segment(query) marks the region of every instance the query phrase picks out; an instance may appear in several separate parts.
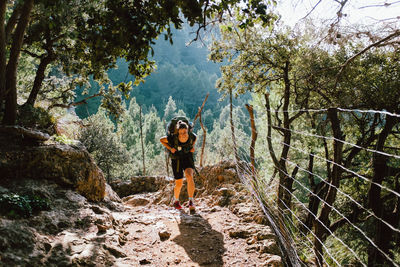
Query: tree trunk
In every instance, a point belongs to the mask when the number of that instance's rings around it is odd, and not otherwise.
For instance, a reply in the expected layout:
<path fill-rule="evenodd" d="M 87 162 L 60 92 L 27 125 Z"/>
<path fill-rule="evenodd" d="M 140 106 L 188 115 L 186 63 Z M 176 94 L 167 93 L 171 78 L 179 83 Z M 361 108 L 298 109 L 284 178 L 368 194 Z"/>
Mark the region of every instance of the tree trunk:
<path fill-rule="evenodd" d="M 266 103 L 265 105 L 267 113 L 267 120 L 268 124 L 267 129 L 267 140 L 269 152 L 275 166 L 275 168 L 279 174 L 278 198 L 278 207 L 282 209 L 286 209 L 285 205 L 282 203 L 283 193 L 284 189 L 282 188 L 281 183 L 283 183 L 282 179 L 282 175 L 284 175 L 282 172 L 285 166 L 281 166 L 281 162 L 279 161 L 278 160 L 272 145 L 272 120 L 270 103 L 268 94 L 264 94 L 265 99 Z"/>
<path fill-rule="evenodd" d="M 336 188 L 339 187 L 340 178 L 342 174 L 343 169 L 338 166 L 342 165 L 343 151 L 343 143 L 334 139 L 333 145 L 334 157 L 334 162 L 337 163 L 333 166 L 332 173 L 332 179 L 327 192 L 324 203 L 323 203 L 320 214 L 318 218 L 314 224 L 315 231 L 314 246 L 314 250 L 316 258 L 315 262 L 316 262 L 318 266 L 323 266 L 323 251 L 322 246 L 328 235 L 327 229 L 330 225 L 329 216 L 332 208 L 331 208 L 336 198 L 337 190 Z M 330 119 L 334 138 L 341 140 L 343 140 L 343 135 L 340 128 L 340 122 L 337 113 L 337 109 L 328 109 L 328 118 Z"/>
<path fill-rule="evenodd" d="M 290 147 L 291 140 L 290 121 L 289 114 L 288 110 L 290 102 L 290 91 L 289 68 L 289 62 L 286 62 L 285 66 L 283 69 L 284 85 L 285 83 L 284 94 L 284 101 L 282 109 L 283 113 L 283 124 L 285 129 L 283 131 L 284 135 L 283 140 L 284 145 L 282 151 L 280 158 L 280 167 L 281 171 L 279 173 L 279 184 L 280 184 L 278 192 L 278 205 L 280 204 L 282 209 L 291 209 L 291 195 L 293 190 L 292 187 L 293 182 L 291 177 L 289 177 L 286 165 L 286 160 L 287 160 Z"/>
<path fill-rule="evenodd" d="M 47 67 L 54 59 L 53 55 L 49 54 L 46 57 L 42 58 L 38 67 L 32 89 L 27 100 L 25 104 L 28 105 L 34 106 L 34 104 L 36 100 L 44 79 L 45 77 L 45 72 Z"/>
<path fill-rule="evenodd" d="M 324 182 L 319 182 L 321 183 L 315 184 L 315 182 L 313 172 L 314 155 L 310 152 L 309 164 L 308 169 L 310 186 L 313 194 L 310 194 L 309 198 L 308 211 L 309 209 L 308 214 L 303 226 L 302 227 L 302 231 L 305 233 L 310 231 L 311 230 L 316 218 L 316 214 L 318 213 L 319 203 L 320 205 L 320 199 L 324 199 L 325 198 L 327 186 Z"/>
<path fill-rule="evenodd" d="M 255 161 L 255 152 L 254 154 L 255 149 L 255 145 L 257 138 L 257 132 L 255 124 L 253 108 L 253 106 L 251 105 L 246 104 L 246 108 L 248 111 L 250 116 L 250 120 L 252 132 L 252 136 L 250 148 L 250 157 L 252 168 L 253 175 L 255 175 L 256 168 Z"/>
<path fill-rule="evenodd" d="M 140 112 L 139 114 L 140 118 L 139 122 L 140 120 L 140 132 L 141 142 L 142 152 L 143 168 L 143 175 L 146 175 L 145 158 L 144 144 L 143 139 L 143 134 L 142 127 L 143 129 L 142 122 L 142 109 L 140 105 L 139 108 Z"/>
<path fill-rule="evenodd" d="M 235 132 L 233 120 L 233 111 L 232 94 L 232 90 L 230 90 L 230 121 L 232 137 L 234 152 L 235 159 L 237 164 L 239 163 L 239 157 L 237 151 L 237 146 L 235 136 Z"/>
<path fill-rule="evenodd" d="M 21 49 L 23 42 L 24 33 L 27 26 L 30 18 L 30 14 L 34 4 L 34 0 L 25 0 L 22 8 L 21 13 L 20 19 L 15 30 L 11 47 L 9 59 L 6 69 L 6 103 L 4 116 L 3 123 L 9 125 L 13 125 L 16 123 L 17 111 L 17 90 L 16 86 L 17 80 L 17 69 L 19 57 Z"/>
<path fill-rule="evenodd" d="M 6 40 L 5 21 L 6 5 L 7 1 L 3 0 L 1 0 L 0 3 L 0 112 L 2 111 L 3 107 L 3 101 L 6 89 Z"/>
<path fill-rule="evenodd" d="M 384 205 L 381 196 L 381 187 L 377 186 L 382 184 L 384 179 L 388 176 L 388 156 L 376 153 L 374 153 L 372 160 L 373 170 L 374 172 L 370 188 L 368 194 L 368 206 L 374 213 L 377 217 L 389 223 L 394 227 L 397 228 L 398 220 L 393 214 L 397 214 Z M 382 253 L 378 251 L 378 248 L 383 251 L 387 256 L 390 252 L 391 244 L 395 235 L 393 230 L 379 220 L 376 220 L 375 229 L 374 242 L 377 248 L 371 244 L 370 245 L 368 251 L 368 266 L 387 265 L 391 265 L 391 264 Z M 383 152 L 385 143 L 392 129 L 398 120 L 394 117 L 388 116 L 384 127 L 379 135 L 375 149 L 378 151 Z"/>
<path fill-rule="evenodd" d="M 201 150 L 200 159 L 200 167 L 203 167 L 203 161 L 204 151 L 205 147 L 206 139 L 207 132 L 202 122 L 201 116 L 201 112 L 200 111 L 199 120 L 200 124 L 203 131 L 203 137 Z"/>

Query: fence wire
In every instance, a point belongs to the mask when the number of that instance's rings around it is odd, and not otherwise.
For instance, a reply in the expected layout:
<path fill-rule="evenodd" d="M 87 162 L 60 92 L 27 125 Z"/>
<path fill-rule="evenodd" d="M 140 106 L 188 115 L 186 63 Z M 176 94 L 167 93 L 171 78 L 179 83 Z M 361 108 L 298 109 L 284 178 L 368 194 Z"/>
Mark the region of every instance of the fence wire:
<path fill-rule="evenodd" d="M 292 202 L 311 215 L 314 221 L 322 225 L 332 238 L 344 249 L 348 251 L 353 259 L 361 266 L 368 266 L 364 255 L 359 255 L 360 251 L 355 251 L 353 245 L 345 243 L 349 240 L 344 240 L 330 229 L 330 225 L 325 225 L 319 218 L 320 207 L 315 213 L 306 206 L 307 202 L 300 200 L 293 190 L 286 187 L 278 182 L 266 186 L 265 181 L 273 178 L 263 176 L 257 168 L 253 169 L 250 164 L 251 160 L 247 148 L 237 146 L 236 149 L 241 158 L 236 164 L 237 171 L 241 179 L 251 190 L 265 212 L 265 206 L 273 205 L 273 209 L 269 208 L 269 212 L 274 212 L 277 216 L 270 216 L 269 219 L 279 226 L 278 229 L 284 229 L 292 235 L 296 248 L 300 250 L 305 247 L 308 251 L 316 256 L 319 252 L 314 249 L 313 239 L 318 241 L 322 244 L 323 250 L 322 260 L 324 266 L 342 266 L 341 258 L 334 254 L 337 249 L 326 246 L 325 242 L 316 236 L 313 229 L 307 226 L 291 207 L 280 199 L 273 201 L 263 201 L 261 196 L 268 196 L 275 195 L 275 189 L 280 188 L 290 195 Z M 388 195 L 396 196 L 400 205 L 400 193 L 398 188 L 391 189 L 389 184 L 380 184 L 352 169 L 325 157 L 320 156 L 316 153 L 307 152 L 303 149 L 283 142 L 267 136 L 277 144 L 288 147 L 293 151 L 299 152 L 298 156 L 302 154 L 306 156 L 293 159 L 289 157 L 283 159 L 287 167 L 295 168 L 307 175 L 317 178 L 329 188 L 334 188 L 336 192 L 350 203 L 355 205 L 364 214 L 365 220 L 372 218 L 381 223 L 398 235 L 400 234 L 400 225 L 394 225 L 367 207 L 362 201 L 358 201 L 348 193 L 341 189 L 342 183 L 336 186 L 321 174 L 309 170 L 294 161 L 307 161 L 310 155 L 321 162 L 342 168 L 343 173 L 351 174 L 353 178 L 359 179 L 369 186 L 376 186 Z M 330 204 L 322 197 L 310 189 L 308 184 L 304 184 L 301 180 L 293 177 L 288 172 L 274 166 L 275 170 L 293 181 L 293 185 L 307 193 L 307 195 L 319 199 L 320 205 L 327 205 L 333 211 L 330 215 L 345 221 L 347 225 L 355 231 L 364 242 L 375 249 L 393 266 L 400 266 L 400 262 L 393 258 L 393 252 L 389 254 L 382 249 L 364 228 L 361 222 L 354 222 L 336 207 L 336 201 Z M 287 131 L 297 135 L 337 142 L 363 150 L 367 153 L 378 154 L 396 160 L 400 159 L 398 155 L 375 150 L 329 136 L 325 136 L 297 130 L 274 126 L 275 129 Z M 336 108 L 340 112 L 367 113 L 377 114 L 384 116 L 400 117 L 400 115 L 385 111 Z M 298 109 L 284 112 L 316 112 L 323 113 L 329 109 L 312 109 L 308 110 Z M 239 119 L 248 120 L 243 113 Z M 266 160 L 259 157 L 255 161 Z M 268 153 L 264 147 L 264 154 Z M 281 208 L 278 202 L 286 209 Z M 253 147 L 256 151 L 261 149 Z M 306 232 L 302 231 L 301 226 Z M 252 183 L 248 181 L 257 181 Z"/>

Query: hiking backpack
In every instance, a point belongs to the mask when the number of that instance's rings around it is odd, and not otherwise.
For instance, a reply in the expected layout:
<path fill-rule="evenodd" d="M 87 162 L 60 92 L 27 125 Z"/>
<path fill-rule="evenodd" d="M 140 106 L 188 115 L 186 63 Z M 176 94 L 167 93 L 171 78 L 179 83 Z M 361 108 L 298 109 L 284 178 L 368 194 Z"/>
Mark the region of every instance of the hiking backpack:
<path fill-rule="evenodd" d="M 194 123 L 190 122 L 189 121 L 186 117 L 182 116 L 179 116 L 172 118 L 166 127 L 166 134 L 167 136 L 171 136 L 176 134 L 178 133 L 177 124 L 180 121 L 185 122 L 188 126 L 189 127 L 188 130 L 189 133 L 192 132 L 193 124 Z"/>
<path fill-rule="evenodd" d="M 190 150 L 195 138 L 193 133 L 192 132 L 193 127 L 193 123 L 189 121 L 186 117 L 181 116 L 177 116 L 177 117 L 172 118 L 166 127 L 166 131 L 168 142 L 171 146 L 177 149 L 178 145 L 178 132 L 177 125 L 179 121 L 185 122 L 188 126 L 188 135 L 189 133 L 188 147 Z M 170 155 L 174 158 L 173 154 L 171 152 Z"/>

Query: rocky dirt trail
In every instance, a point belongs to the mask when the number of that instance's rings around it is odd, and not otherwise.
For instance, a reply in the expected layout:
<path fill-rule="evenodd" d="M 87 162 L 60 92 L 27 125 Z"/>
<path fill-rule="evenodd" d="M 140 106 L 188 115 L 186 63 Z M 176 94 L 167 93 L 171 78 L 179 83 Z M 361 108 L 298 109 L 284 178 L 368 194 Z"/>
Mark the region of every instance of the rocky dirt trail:
<path fill-rule="evenodd" d="M 279 266 L 281 257 L 272 255 L 269 253 L 279 253 L 274 241 L 274 236 L 268 226 L 255 223 L 244 222 L 245 216 L 251 210 L 245 207 L 238 208 L 235 214 L 226 207 L 209 207 L 209 199 L 197 199 L 197 210 L 194 214 L 190 214 L 187 209 L 180 211 L 175 210 L 171 207 L 163 204 L 157 205 L 152 204 L 144 206 L 130 206 L 129 203 L 138 203 L 142 197 L 138 196 L 126 199 L 126 211 L 122 213 L 113 213 L 113 217 L 125 226 L 125 237 L 127 241 L 121 249 L 127 257 L 117 259 L 116 264 L 122 266 L 137 266 L 146 264 L 152 266 Z M 145 199 L 152 197 L 147 195 Z M 240 215 L 244 215 L 241 219 Z"/>
<path fill-rule="evenodd" d="M 189 214 L 187 206 L 182 212 L 171 208 L 173 181 L 162 177 L 139 177 L 106 186 L 106 198 L 99 202 L 91 201 L 72 189 L 61 186 L 53 181 L 33 179 L 21 179 L 0 188 L 0 194 L 16 194 L 23 195 L 28 193 L 48 199 L 50 203 L 50 209 L 41 211 L 28 218 L 12 219 L 0 215 L 0 266 L 161 266 L 282 266 L 280 253 L 273 234 L 263 213 L 251 198 L 247 190 L 240 182 L 229 164 L 221 164 L 201 169 L 201 177 L 195 177 L 196 187 L 196 214 Z M 187 198 L 186 189 L 184 185 L 181 196 L 183 203 Z"/>

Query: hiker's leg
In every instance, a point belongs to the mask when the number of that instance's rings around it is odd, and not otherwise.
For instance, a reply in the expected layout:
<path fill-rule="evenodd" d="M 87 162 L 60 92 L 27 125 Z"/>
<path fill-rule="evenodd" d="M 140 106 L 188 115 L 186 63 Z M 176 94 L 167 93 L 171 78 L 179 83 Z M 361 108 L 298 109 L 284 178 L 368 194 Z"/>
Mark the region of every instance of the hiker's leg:
<path fill-rule="evenodd" d="M 174 195 L 175 200 L 179 200 L 179 197 L 180 193 L 183 183 L 183 172 L 181 164 L 179 159 L 171 159 L 171 165 L 174 175 L 175 180 Z"/>
<path fill-rule="evenodd" d="M 194 193 L 195 189 L 195 186 L 193 178 L 193 169 L 191 168 L 186 168 L 185 171 L 185 175 L 187 182 L 187 186 L 188 196 L 191 198 L 193 198 Z"/>
<path fill-rule="evenodd" d="M 183 185 L 183 179 L 177 179 L 176 181 L 175 179 L 174 195 L 175 199 L 178 200 L 179 200 L 179 197 L 181 189 Z"/>

